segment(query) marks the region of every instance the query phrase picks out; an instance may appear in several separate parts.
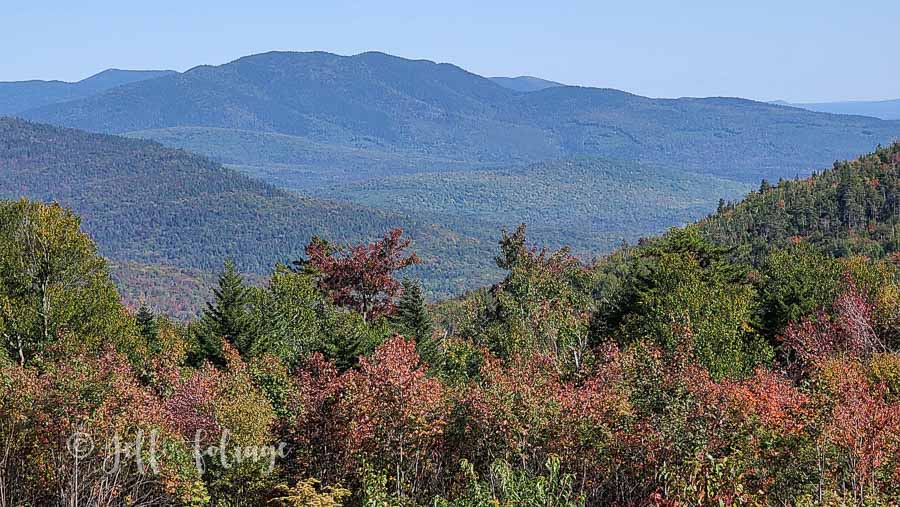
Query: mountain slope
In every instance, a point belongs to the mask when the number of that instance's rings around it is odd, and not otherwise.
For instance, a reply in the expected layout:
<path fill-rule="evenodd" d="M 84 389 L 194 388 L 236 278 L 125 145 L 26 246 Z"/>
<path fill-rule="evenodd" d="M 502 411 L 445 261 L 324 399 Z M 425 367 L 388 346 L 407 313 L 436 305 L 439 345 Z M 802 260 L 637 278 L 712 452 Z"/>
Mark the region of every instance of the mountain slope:
<path fill-rule="evenodd" d="M 491 255 L 497 232 L 462 227 L 452 230 L 416 217 L 325 200 L 301 197 L 246 177 L 205 158 L 149 142 L 0 118 L 0 198 L 18 198 L 23 196 L 44 201 L 57 201 L 83 216 L 85 229 L 97 240 L 103 254 L 117 261 L 166 265 L 203 270 L 218 270 L 225 258 L 232 258 L 243 271 L 267 274 L 275 263 L 297 259 L 313 234 L 341 243 L 366 241 L 380 236 L 388 229 L 402 225 L 415 240 L 415 247 L 427 262 L 417 270 L 434 294 L 448 294 L 493 281 L 496 274 Z"/>
<path fill-rule="evenodd" d="M 126 85 L 86 99 L 29 110 L 23 114 L 26 118 L 99 132 L 120 133 L 139 131 L 165 132 L 166 141 L 181 144 L 167 129 L 175 127 L 207 127 L 284 134 L 343 149 L 356 149 L 459 160 L 475 164 L 515 164 L 575 156 L 601 157 L 656 163 L 691 172 L 717 175 L 748 182 L 791 176 L 866 152 L 900 134 L 900 124 L 871 118 L 829 115 L 771 104 L 728 98 L 690 99 L 651 99 L 614 90 L 574 87 L 555 87 L 527 93 L 513 91 L 455 66 L 374 53 L 346 57 L 325 53 L 273 53 L 245 57 L 219 67 L 202 66 L 178 75 Z M 329 165 L 296 152 L 301 163 L 326 172 Z M 214 142 L 193 146 L 203 153 L 216 158 L 220 149 Z M 363 157 L 350 170 L 364 170 L 366 162 Z M 238 165 L 259 166 L 255 161 L 237 160 Z"/>
<path fill-rule="evenodd" d="M 0 115 L 9 115 L 30 109 L 83 98 L 100 93 L 109 89 L 126 84 L 176 74 L 174 71 L 154 71 L 109 69 L 77 82 L 45 81 L 36 80 L 15 82 L 0 82 Z"/>
<path fill-rule="evenodd" d="M 450 158 L 413 154 L 392 150 L 368 149 L 317 142 L 301 137 L 277 133 L 207 127 L 175 127 L 171 128 L 129 132 L 126 137 L 154 140 L 164 145 L 206 154 L 218 162 L 232 166 L 249 175 L 290 190 L 312 190 L 335 181 L 356 181 L 414 172 L 445 170 L 460 170 L 479 166 L 483 164 Z"/>
<path fill-rule="evenodd" d="M 746 260 L 757 261 L 769 250 L 795 242 L 811 243 L 834 255 L 860 254 L 877 257 L 900 252 L 900 142 L 852 161 L 837 162 L 831 169 L 804 179 L 784 181 L 774 187 L 762 188 L 739 203 L 726 205 L 715 214 L 700 222 L 701 231 L 720 244 L 738 247 L 738 254 Z"/>
<path fill-rule="evenodd" d="M 900 120 L 900 99 L 893 100 L 873 101 L 852 101 L 817 103 L 792 103 L 788 105 L 813 111 L 837 114 L 869 116 L 886 120 Z"/>
<path fill-rule="evenodd" d="M 519 76 L 515 77 L 491 77 L 490 80 L 506 88 L 521 92 L 528 92 L 537 91 L 548 88 L 560 86 L 566 86 L 560 83 L 530 76 Z"/>
<path fill-rule="evenodd" d="M 530 238 L 553 246 L 568 245 L 583 255 L 595 254 L 617 247 L 623 240 L 632 241 L 646 235 L 660 233 L 671 227 L 696 220 L 714 209 L 720 198 L 737 199 L 749 192 L 749 186 L 714 177 L 673 171 L 643 164 L 599 159 L 565 159 L 503 169 L 409 174 L 315 189 L 317 196 L 348 201 L 387 210 L 401 210 L 438 216 L 445 224 L 472 223 L 494 224 L 488 229 L 512 228 L 521 223 L 528 224 Z"/>

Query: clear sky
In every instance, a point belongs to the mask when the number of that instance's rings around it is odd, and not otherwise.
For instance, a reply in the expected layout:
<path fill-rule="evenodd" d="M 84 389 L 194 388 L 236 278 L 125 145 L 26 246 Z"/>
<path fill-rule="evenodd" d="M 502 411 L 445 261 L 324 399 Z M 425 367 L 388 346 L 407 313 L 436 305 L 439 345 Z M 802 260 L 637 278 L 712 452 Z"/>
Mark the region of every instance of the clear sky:
<path fill-rule="evenodd" d="M 533 75 L 572 84 L 617 88 L 648 96 L 664 97 L 725 95 L 767 100 L 809 101 L 900 98 L 900 0 L 739 0 L 499 1 L 493 0 L 399 1 L 289 0 L 267 1 L 188 0 L 114 1 L 30 0 L 5 4 L 0 15 L 0 80 L 47 79 L 76 80 L 106 68 L 168 68 L 182 71 L 199 64 L 221 64 L 245 55 L 272 50 L 323 50 L 347 55 L 375 49 L 400 56 L 453 63 L 481 75 Z"/>

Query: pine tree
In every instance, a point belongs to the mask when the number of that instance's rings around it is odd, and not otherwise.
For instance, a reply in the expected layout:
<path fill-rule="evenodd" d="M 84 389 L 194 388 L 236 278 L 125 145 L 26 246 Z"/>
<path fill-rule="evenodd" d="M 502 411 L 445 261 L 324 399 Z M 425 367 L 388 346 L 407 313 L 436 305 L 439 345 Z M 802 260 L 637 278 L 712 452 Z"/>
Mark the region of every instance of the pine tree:
<path fill-rule="evenodd" d="M 395 312 L 391 319 L 397 329 L 408 338 L 412 338 L 416 340 L 418 352 L 421 358 L 433 366 L 438 359 L 439 353 L 437 344 L 433 338 L 433 323 L 424 299 L 420 285 L 414 280 L 406 278 L 402 282 L 403 291 Z"/>
<path fill-rule="evenodd" d="M 152 312 L 146 305 L 142 305 L 136 315 L 136 322 L 140 333 L 143 338 L 149 342 L 153 341 L 157 338 L 158 326 L 155 315 Z"/>
<path fill-rule="evenodd" d="M 225 340 L 236 347 L 243 356 L 252 349 L 254 335 L 247 307 L 249 300 L 249 291 L 241 276 L 237 271 L 234 262 L 228 259 L 218 280 L 218 286 L 213 291 L 214 301 L 207 303 L 207 307 L 201 319 L 199 341 L 202 354 L 208 359 L 220 365 L 222 359 L 221 350 L 221 339 Z"/>

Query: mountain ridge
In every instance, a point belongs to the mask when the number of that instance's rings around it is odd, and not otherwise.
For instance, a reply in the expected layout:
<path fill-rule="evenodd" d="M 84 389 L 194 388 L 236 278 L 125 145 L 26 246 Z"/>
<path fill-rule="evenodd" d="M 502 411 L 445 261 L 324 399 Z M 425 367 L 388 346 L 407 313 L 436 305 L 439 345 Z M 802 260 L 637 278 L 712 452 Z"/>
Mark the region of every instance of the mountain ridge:
<path fill-rule="evenodd" d="M 57 103 L 84 98 L 124 84 L 177 74 L 177 72 L 169 70 L 127 70 L 110 68 L 78 81 L 70 82 L 58 80 L 33 80 L 0 82 L 0 116 L 13 114 L 37 107 L 42 107 Z"/>
<path fill-rule="evenodd" d="M 323 52 L 273 52 L 246 56 L 220 66 L 198 66 L 182 74 L 124 85 L 86 99 L 28 110 L 22 116 L 32 120 L 106 133 L 124 133 L 186 127 L 222 128 L 286 134 L 337 147 L 395 151 L 404 155 L 455 158 L 478 164 L 526 163 L 572 156 L 591 156 L 653 163 L 750 182 L 791 176 L 866 152 L 900 134 L 900 123 L 861 117 L 838 116 L 734 98 L 652 99 L 617 90 L 579 87 L 554 87 L 527 93 L 517 92 L 451 64 L 406 59 L 376 52 L 345 56 Z M 214 146 L 193 146 L 197 151 L 216 157 Z M 366 163 L 360 162 L 354 169 L 364 170 Z"/>

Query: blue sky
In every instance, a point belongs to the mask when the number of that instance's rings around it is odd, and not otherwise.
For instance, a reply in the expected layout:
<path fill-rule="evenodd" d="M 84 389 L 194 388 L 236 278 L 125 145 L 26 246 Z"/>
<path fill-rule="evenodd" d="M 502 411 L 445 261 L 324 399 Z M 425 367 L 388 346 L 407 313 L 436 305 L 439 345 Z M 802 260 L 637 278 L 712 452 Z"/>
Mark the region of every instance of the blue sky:
<path fill-rule="evenodd" d="M 45 79 L 77 80 L 105 68 L 169 68 L 183 71 L 198 64 L 221 64 L 245 55 L 272 50 L 323 50 L 347 55 L 373 49 L 401 56 L 454 63 L 482 75 L 533 75 L 572 84 L 617 88 L 649 96 L 666 97 L 719 95 L 797 101 L 900 98 L 900 65 L 895 64 L 900 46 L 900 2 L 895 0 L 667 1 L 447 1 L 257 1 L 159 0 L 146 2 L 34 0 L 3 7 L 0 17 L 0 80 Z"/>

